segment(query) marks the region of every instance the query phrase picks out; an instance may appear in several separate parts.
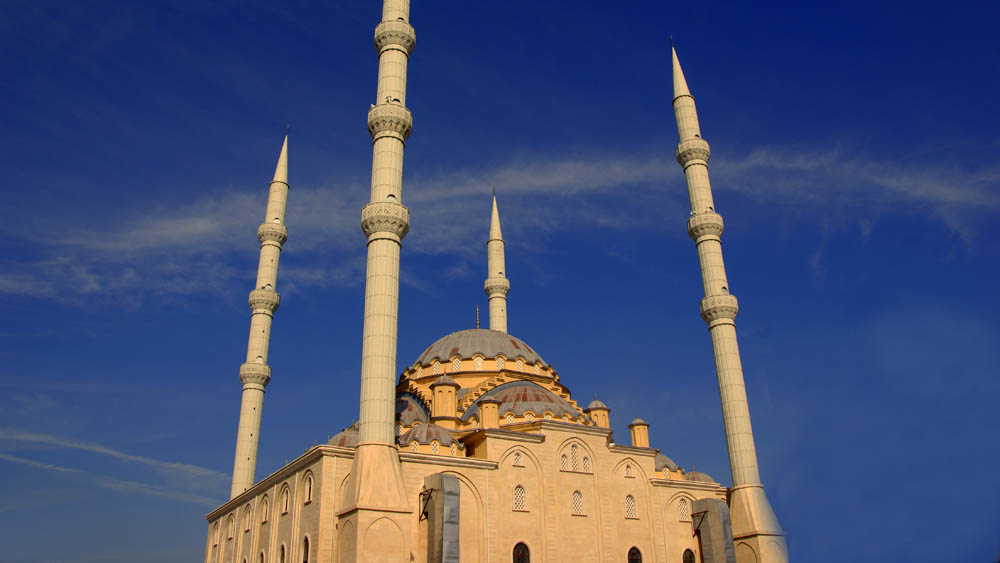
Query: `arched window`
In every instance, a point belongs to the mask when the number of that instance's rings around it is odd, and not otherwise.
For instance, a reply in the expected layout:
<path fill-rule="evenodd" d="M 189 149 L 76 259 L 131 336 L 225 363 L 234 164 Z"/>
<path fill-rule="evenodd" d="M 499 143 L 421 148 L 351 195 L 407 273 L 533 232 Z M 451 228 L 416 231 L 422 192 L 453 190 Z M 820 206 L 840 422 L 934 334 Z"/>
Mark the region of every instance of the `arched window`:
<path fill-rule="evenodd" d="M 517 371 L 522 372 L 524 371 L 524 363 L 523 359 L 519 358 L 518 358 L 516 363 L 517 369 Z"/>
<path fill-rule="evenodd" d="M 283 543 L 280 547 L 279 554 L 279 563 L 286 563 L 286 551 L 285 546 Z"/>
<path fill-rule="evenodd" d="M 590 472 L 590 461 L 588 457 L 584 456 L 582 462 L 582 468 L 583 472 Z"/>
<path fill-rule="evenodd" d="M 688 549 L 683 552 L 682 561 L 684 563 L 695 563 L 695 556 L 692 550 Z"/>
<path fill-rule="evenodd" d="M 305 486 L 304 503 L 308 503 L 312 501 L 313 487 L 313 477 L 310 473 L 306 478 L 305 482 Z"/>
<path fill-rule="evenodd" d="M 411 451 L 416 452 L 419 450 L 419 446 L 418 441 L 414 440 L 410 442 L 410 447 Z"/>
<path fill-rule="evenodd" d="M 245 508 L 244 515 L 244 531 L 250 531 L 252 523 L 252 510 L 249 505 Z"/>
<path fill-rule="evenodd" d="M 522 456 L 521 452 L 515 452 L 513 456 L 513 460 L 512 465 L 517 467 L 521 467 L 523 466 L 521 456 L 522 458 Z"/>
<path fill-rule="evenodd" d="M 678 515 L 680 521 L 690 521 L 690 512 L 689 505 L 687 499 L 681 498 L 678 502 Z"/>
<path fill-rule="evenodd" d="M 570 446 L 570 453 L 571 469 L 574 471 L 578 471 L 579 466 L 578 463 L 578 446 L 574 444 Z"/>
<path fill-rule="evenodd" d="M 627 563 L 642 563 L 642 558 L 641 553 L 637 547 L 633 547 L 629 549 L 627 556 Z"/>
<path fill-rule="evenodd" d="M 258 562 L 259 563 L 265 563 L 265 555 L 263 551 L 261 551 L 259 555 Z"/>
<path fill-rule="evenodd" d="M 432 440 L 431 443 L 431 453 L 435 454 L 439 453 L 439 442 L 436 440 Z"/>
<path fill-rule="evenodd" d="M 457 357 L 453 359 L 452 364 L 453 372 L 457 372 L 461 370 L 461 359 Z"/>
<path fill-rule="evenodd" d="M 522 542 L 517 544 L 516 544 L 513 550 L 513 558 L 512 556 L 513 563 L 530 563 L 530 555 L 528 547 Z"/>
<path fill-rule="evenodd" d="M 432 370 L 433 374 L 438 375 L 441 373 L 440 363 L 436 360 L 432 363 Z"/>
<path fill-rule="evenodd" d="M 627 495 L 625 499 L 625 517 L 628 519 L 638 519 L 635 498 L 631 495 Z"/>
<path fill-rule="evenodd" d="M 267 496 L 264 496 L 261 502 L 260 508 L 261 516 L 261 524 L 266 523 L 268 520 L 269 502 Z"/>
<path fill-rule="evenodd" d="M 514 418 L 514 414 L 512 413 L 507 413 L 505 419 L 506 424 L 513 424 L 515 419 Z"/>
<path fill-rule="evenodd" d="M 534 420 L 534 414 L 530 412 L 528 412 L 525 414 L 525 418 L 527 422 L 533 422 Z"/>
<path fill-rule="evenodd" d="M 213 542 L 212 546 L 218 545 L 219 541 L 219 524 L 220 523 L 216 522 L 213 527 L 212 536 Z"/>
<path fill-rule="evenodd" d="M 233 539 L 234 533 L 234 519 L 231 515 L 227 522 L 227 539 Z"/>
<path fill-rule="evenodd" d="M 572 497 L 572 515 L 583 515 L 582 493 L 578 490 L 573 492 Z"/>
<path fill-rule="evenodd" d="M 303 563 L 309 563 L 309 541 L 308 537 L 303 537 Z"/>
<path fill-rule="evenodd" d="M 515 511 L 526 511 L 526 507 L 525 490 L 523 486 L 517 484 L 513 491 L 513 505 L 512 509 Z"/>
<path fill-rule="evenodd" d="M 505 365 L 505 360 L 503 356 L 497 356 L 496 359 L 496 369 L 499 371 L 503 370 Z"/>
<path fill-rule="evenodd" d="M 566 471 L 564 470 L 568 470 L 568 460 L 567 455 L 563 454 L 560 459 L 560 469 Z"/>
<path fill-rule="evenodd" d="M 457 447 L 455 443 L 452 443 L 450 447 L 450 452 L 452 456 L 456 456 L 457 454 Z"/>
<path fill-rule="evenodd" d="M 474 359 L 474 369 L 477 370 L 482 370 L 483 368 L 483 358 L 480 356 L 476 356 Z"/>
<path fill-rule="evenodd" d="M 282 492 L 281 497 L 281 514 L 287 514 L 289 507 L 289 491 L 287 487 L 285 487 Z"/>

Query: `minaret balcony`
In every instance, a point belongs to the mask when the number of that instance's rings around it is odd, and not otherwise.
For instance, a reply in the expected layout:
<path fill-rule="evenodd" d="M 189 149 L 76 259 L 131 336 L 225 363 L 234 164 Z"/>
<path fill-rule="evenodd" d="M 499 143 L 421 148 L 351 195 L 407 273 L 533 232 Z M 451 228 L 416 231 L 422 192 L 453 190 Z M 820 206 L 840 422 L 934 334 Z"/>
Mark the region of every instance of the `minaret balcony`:
<path fill-rule="evenodd" d="M 271 223 L 264 222 L 258 227 L 258 237 L 261 243 L 268 242 L 276 242 L 279 246 L 284 244 L 287 239 L 287 227 L 281 224 Z"/>
<path fill-rule="evenodd" d="M 374 42 L 376 49 L 380 53 L 387 49 L 395 48 L 403 51 L 408 55 L 413 51 L 415 44 L 415 31 L 413 27 L 406 22 L 397 20 L 385 21 L 378 24 L 375 29 Z"/>
<path fill-rule="evenodd" d="M 485 280 L 484 286 L 484 290 L 487 295 L 491 297 L 495 295 L 506 296 L 510 288 L 510 283 L 508 279 L 501 277 L 493 277 Z"/>
<path fill-rule="evenodd" d="M 704 237 L 713 237 L 717 240 L 721 235 L 724 229 L 724 225 L 722 216 L 714 212 L 705 212 L 691 216 L 688 221 L 687 227 L 689 236 L 696 242 L 700 241 Z"/>
<path fill-rule="evenodd" d="M 252 311 L 266 311 L 271 314 L 278 309 L 280 298 L 278 293 L 269 289 L 260 289 L 249 292 L 248 303 Z"/>
<path fill-rule="evenodd" d="M 245 363 L 240 366 L 239 373 L 240 378 L 244 385 L 253 385 L 266 386 L 270 379 L 271 368 L 266 364 L 262 363 Z"/>
<path fill-rule="evenodd" d="M 393 136 L 404 142 L 412 130 L 412 115 L 410 111 L 399 103 L 386 103 L 372 106 L 368 113 L 367 126 L 373 140 L 383 136 Z"/>
<path fill-rule="evenodd" d="M 694 162 L 707 163 L 710 157 L 710 148 L 708 142 L 699 137 L 695 137 L 680 142 L 676 149 L 676 158 L 679 164 L 686 167 L 689 163 Z"/>
<path fill-rule="evenodd" d="M 700 305 L 700 310 L 702 318 L 711 325 L 716 321 L 723 320 L 733 321 L 736 317 L 739 311 L 737 298 L 730 294 L 721 294 L 706 297 L 701 300 Z"/>
<path fill-rule="evenodd" d="M 381 201 L 368 203 L 362 210 L 361 229 L 370 238 L 377 233 L 387 233 L 395 236 L 398 240 L 403 238 L 408 233 L 409 225 L 409 213 L 407 208 L 401 204 L 390 201 Z"/>

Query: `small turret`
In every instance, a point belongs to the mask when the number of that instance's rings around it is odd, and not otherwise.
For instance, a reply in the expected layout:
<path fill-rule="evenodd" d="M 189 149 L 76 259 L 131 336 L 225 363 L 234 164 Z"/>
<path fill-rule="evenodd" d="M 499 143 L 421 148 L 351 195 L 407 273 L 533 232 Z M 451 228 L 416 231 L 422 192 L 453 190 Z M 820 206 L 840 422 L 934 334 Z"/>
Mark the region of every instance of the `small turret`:
<path fill-rule="evenodd" d="M 631 433 L 631 442 L 633 447 L 644 448 L 649 448 L 649 424 L 640 418 L 635 418 L 628 426 Z"/>
<path fill-rule="evenodd" d="M 458 419 L 456 415 L 457 409 L 457 393 L 460 388 L 459 384 L 447 374 L 441 376 L 430 385 L 432 396 L 432 411 L 431 422 L 447 429 L 456 429 Z"/>
<path fill-rule="evenodd" d="M 594 422 L 598 427 L 605 428 L 610 428 L 610 408 L 595 397 L 593 400 L 584 411 Z"/>

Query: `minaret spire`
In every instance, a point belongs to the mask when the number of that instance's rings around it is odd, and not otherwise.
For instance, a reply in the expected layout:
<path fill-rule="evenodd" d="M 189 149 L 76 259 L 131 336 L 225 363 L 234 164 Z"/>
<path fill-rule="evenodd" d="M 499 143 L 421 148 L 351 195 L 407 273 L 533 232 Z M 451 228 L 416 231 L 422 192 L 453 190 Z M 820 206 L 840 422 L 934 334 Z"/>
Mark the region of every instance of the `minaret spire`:
<path fill-rule="evenodd" d="M 264 223 L 259 226 L 260 253 L 256 285 L 254 290 L 250 292 L 248 302 L 252 312 L 246 362 L 241 365 L 239 372 L 243 387 L 231 492 L 231 499 L 247 490 L 254 483 L 262 405 L 264 390 L 270 379 L 270 368 L 267 361 L 272 318 L 279 304 L 279 295 L 275 290 L 279 258 L 282 246 L 287 238 L 287 229 L 284 224 L 288 190 L 287 154 L 288 138 L 286 133 L 270 188 Z"/>
<path fill-rule="evenodd" d="M 507 333 L 507 294 L 511 286 L 506 276 L 504 245 L 501 230 L 495 191 L 492 202 L 492 213 L 489 239 L 487 243 L 488 263 L 488 275 L 484 285 L 484 289 L 489 299 L 489 314 L 490 330 Z"/>
<path fill-rule="evenodd" d="M 783 532 L 767 498 L 760 478 L 734 322 L 738 309 L 736 297 L 730 294 L 721 249 L 722 217 L 715 211 L 708 171 L 709 145 L 702 139 L 694 99 L 691 95 L 676 53 L 672 46 L 674 96 L 673 104 L 680 140 L 676 150 L 677 161 L 683 167 L 689 194 L 691 213 L 687 226 L 689 234 L 695 243 L 699 259 L 705 296 L 700 303 L 701 316 L 708 325 L 713 347 L 733 483 L 730 495 L 730 509 L 734 540 L 738 543 L 747 543 L 758 556 L 759 563 L 787 563 L 787 552 Z M 737 563 L 743 562 L 737 549 Z"/>
<path fill-rule="evenodd" d="M 361 227 L 367 238 L 367 263 L 362 347 L 359 439 L 347 488 L 338 516 L 349 521 L 356 537 L 350 541 L 356 550 L 343 560 L 357 561 L 388 560 L 384 555 L 404 549 L 409 532 L 402 532 L 403 536 L 366 533 L 372 522 L 381 517 L 396 519 L 397 530 L 409 530 L 409 521 L 404 514 L 410 511 L 410 500 L 405 493 L 395 436 L 396 369 L 400 254 L 403 238 L 409 229 L 409 212 L 401 203 L 404 142 L 412 130 L 412 114 L 406 107 L 406 82 L 408 58 L 415 45 L 415 31 L 408 22 L 410 0 L 383 0 L 382 21 L 375 27 L 374 42 L 379 60 L 377 92 L 374 105 L 368 111 L 367 128 L 372 137 L 373 153 L 370 201 L 362 210 Z M 342 522 L 341 533 L 348 527 Z"/>

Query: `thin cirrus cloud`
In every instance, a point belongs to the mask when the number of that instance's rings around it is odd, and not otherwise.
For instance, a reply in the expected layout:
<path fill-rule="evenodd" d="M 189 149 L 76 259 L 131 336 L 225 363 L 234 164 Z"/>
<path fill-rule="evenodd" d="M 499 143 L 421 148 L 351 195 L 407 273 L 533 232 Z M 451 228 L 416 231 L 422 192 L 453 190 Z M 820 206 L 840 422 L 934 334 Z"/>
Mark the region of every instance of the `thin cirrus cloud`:
<path fill-rule="evenodd" d="M 490 184 L 500 187 L 501 211 L 517 215 L 504 232 L 530 234 L 537 244 L 537 235 L 576 228 L 662 230 L 664 216 L 686 214 L 686 192 L 678 165 L 661 155 L 642 157 L 610 156 L 519 159 L 488 170 L 469 168 L 407 179 L 405 201 L 411 211 L 411 229 L 406 248 L 417 253 L 454 255 L 463 262 L 476 259 L 486 227 Z M 115 293 L 134 295 L 224 293 L 234 281 L 252 275 L 253 234 L 264 207 L 265 190 L 224 192 L 204 197 L 180 209 L 150 208 L 136 211 L 101 236 L 82 225 L 56 229 L 39 225 L 40 259 L 9 262 L 0 276 L 0 293 L 38 298 L 68 298 Z M 918 166 L 846 156 L 840 149 L 809 152 L 763 146 L 738 159 L 713 159 L 712 176 L 716 191 L 734 190 L 760 203 L 827 220 L 839 210 L 843 217 L 870 222 L 882 214 L 902 211 L 941 221 L 968 243 L 975 239 L 977 220 L 1000 205 L 1000 170 Z M 301 266 L 296 259 L 281 269 L 286 290 L 297 287 L 359 284 L 362 263 L 357 211 L 366 201 L 368 188 L 356 183 L 335 187 L 292 187 L 287 215 L 290 237 L 287 249 L 300 257 L 334 252 L 336 267 Z M 239 265 L 222 257 L 239 252 Z"/>
<path fill-rule="evenodd" d="M 180 485 L 189 489 L 213 491 L 223 486 L 230 479 L 226 474 L 207 468 L 183 463 L 166 461 L 130 454 L 98 444 L 67 439 L 51 435 L 9 428 L 0 428 L 0 441 L 6 441 L 82 451 L 98 454 L 118 460 L 140 464 L 151 468 L 169 483 Z M 39 467 L 54 471 L 73 472 L 83 472 L 80 470 L 56 466 L 44 467 L 42 462 L 33 462 Z M 126 491 L 134 489 L 138 492 L 142 492 L 141 484 L 123 481 L 119 490 Z M 113 489 L 114 481 L 109 479 L 106 486 Z M 29 461 L 18 457 L 20 464 Z M 157 487 L 148 486 L 151 492 Z M 13 460 L 6 456 L 2 459 Z"/>

